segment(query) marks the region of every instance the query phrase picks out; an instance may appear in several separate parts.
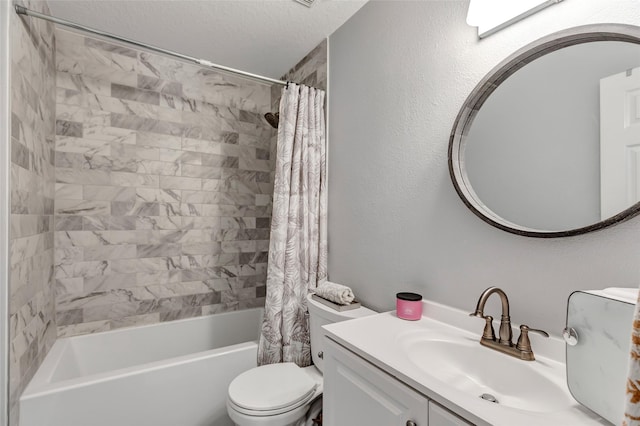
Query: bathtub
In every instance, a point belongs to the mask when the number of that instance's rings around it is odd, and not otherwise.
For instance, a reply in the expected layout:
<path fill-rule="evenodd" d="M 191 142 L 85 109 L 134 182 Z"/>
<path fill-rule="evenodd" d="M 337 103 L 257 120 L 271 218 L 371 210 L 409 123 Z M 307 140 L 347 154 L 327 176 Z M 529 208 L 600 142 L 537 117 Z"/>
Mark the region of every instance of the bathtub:
<path fill-rule="evenodd" d="M 263 309 L 251 309 L 214 315 L 67 338 L 57 340 L 20 398 L 20 426 L 224 426 L 233 424 L 227 416 L 225 404 L 228 384 L 240 373 L 256 366 L 257 341 Z"/>

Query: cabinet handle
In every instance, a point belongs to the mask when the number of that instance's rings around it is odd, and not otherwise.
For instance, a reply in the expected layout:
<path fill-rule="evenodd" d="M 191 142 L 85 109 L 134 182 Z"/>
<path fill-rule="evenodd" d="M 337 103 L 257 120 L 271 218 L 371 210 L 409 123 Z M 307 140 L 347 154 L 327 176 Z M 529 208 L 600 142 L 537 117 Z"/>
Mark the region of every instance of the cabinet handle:
<path fill-rule="evenodd" d="M 406 426 L 417 426 L 417 425 L 413 420 L 409 420 L 406 422 Z"/>
<path fill-rule="evenodd" d="M 323 351 L 319 351 L 317 355 L 320 359 L 323 359 Z"/>

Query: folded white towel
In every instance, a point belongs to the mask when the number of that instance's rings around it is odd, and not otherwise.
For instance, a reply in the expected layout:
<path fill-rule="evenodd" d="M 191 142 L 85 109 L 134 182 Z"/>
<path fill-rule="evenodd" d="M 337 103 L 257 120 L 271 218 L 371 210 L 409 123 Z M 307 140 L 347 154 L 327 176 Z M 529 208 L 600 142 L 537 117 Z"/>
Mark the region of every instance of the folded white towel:
<path fill-rule="evenodd" d="M 315 294 L 320 297 L 341 305 L 348 305 L 352 303 L 355 297 L 352 291 L 349 287 L 339 284 L 331 282 L 326 281 L 318 286 L 315 291 Z"/>

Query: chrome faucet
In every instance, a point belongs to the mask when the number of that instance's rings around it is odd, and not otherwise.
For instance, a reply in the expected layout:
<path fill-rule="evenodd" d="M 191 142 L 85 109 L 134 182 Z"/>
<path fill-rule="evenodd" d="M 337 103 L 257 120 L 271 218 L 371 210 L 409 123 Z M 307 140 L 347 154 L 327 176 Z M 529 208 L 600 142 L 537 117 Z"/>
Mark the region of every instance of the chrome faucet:
<path fill-rule="evenodd" d="M 529 332 L 536 332 L 546 337 L 550 337 L 545 331 L 531 328 L 526 325 L 520 325 L 521 334 L 515 346 L 512 341 L 512 330 L 509 312 L 509 303 L 508 298 L 505 292 L 499 288 L 495 287 L 488 287 L 481 295 L 477 303 L 475 312 L 468 314 L 485 319 L 485 327 L 479 343 L 484 346 L 521 359 L 531 361 L 535 359 L 528 335 Z M 484 309 L 487 299 L 496 292 L 500 298 L 502 310 L 498 341 L 496 341 L 495 333 L 493 327 L 493 317 L 484 315 Z"/>

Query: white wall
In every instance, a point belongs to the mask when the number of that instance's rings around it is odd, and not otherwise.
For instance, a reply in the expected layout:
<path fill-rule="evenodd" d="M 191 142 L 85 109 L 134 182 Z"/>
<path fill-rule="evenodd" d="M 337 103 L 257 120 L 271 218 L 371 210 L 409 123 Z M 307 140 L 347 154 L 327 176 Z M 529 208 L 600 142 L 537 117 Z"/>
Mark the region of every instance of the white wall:
<path fill-rule="evenodd" d="M 329 279 L 351 285 L 365 304 L 381 310 L 393 309 L 396 291 L 415 290 L 429 299 L 471 311 L 483 289 L 494 284 L 504 289 L 510 297 L 513 321 L 559 333 L 565 321 L 566 299 L 573 290 L 638 285 L 640 278 L 640 217 L 603 231 L 572 238 L 544 240 L 515 236 L 487 225 L 466 208 L 455 193 L 448 174 L 447 153 L 449 135 L 459 107 L 484 74 L 517 49 L 549 33 L 578 25 L 607 22 L 640 24 L 640 2 L 636 0 L 566 0 L 486 39 L 478 41 L 475 30 L 464 23 L 468 1 L 370 2 L 330 37 L 330 61 L 329 256 Z M 488 309 L 496 316 L 498 308 L 494 300 Z"/>

